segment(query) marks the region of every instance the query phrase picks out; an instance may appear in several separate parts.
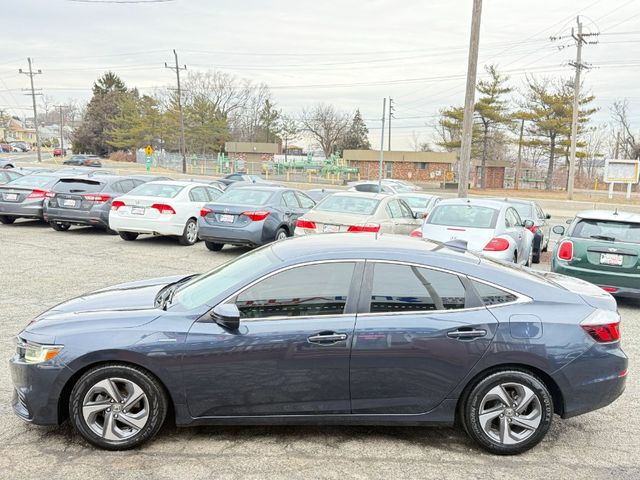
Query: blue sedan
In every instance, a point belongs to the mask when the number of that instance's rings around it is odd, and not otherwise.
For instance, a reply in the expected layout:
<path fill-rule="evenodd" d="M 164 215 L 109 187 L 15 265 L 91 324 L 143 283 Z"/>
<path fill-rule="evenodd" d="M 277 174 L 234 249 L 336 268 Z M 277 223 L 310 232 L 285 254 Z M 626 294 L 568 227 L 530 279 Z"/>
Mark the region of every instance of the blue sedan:
<path fill-rule="evenodd" d="M 482 448 L 497 454 L 516 454 L 530 449 L 544 438 L 556 414 L 565 419 L 603 407 L 623 393 L 628 361 L 620 346 L 619 320 L 614 299 L 599 288 L 577 279 L 510 266 L 465 252 L 460 247 L 403 237 L 363 234 L 336 234 L 304 237 L 275 242 L 237 258 L 205 274 L 138 281 L 99 290 L 68 301 L 36 317 L 18 336 L 17 351 L 11 360 L 14 411 L 20 418 L 37 425 L 55 425 L 67 419 L 88 443 L 114 451 L 136 447 L 156 435 L 170 411 L 177 425 L 280 424 L 443 425 L 459 423 Z"/>

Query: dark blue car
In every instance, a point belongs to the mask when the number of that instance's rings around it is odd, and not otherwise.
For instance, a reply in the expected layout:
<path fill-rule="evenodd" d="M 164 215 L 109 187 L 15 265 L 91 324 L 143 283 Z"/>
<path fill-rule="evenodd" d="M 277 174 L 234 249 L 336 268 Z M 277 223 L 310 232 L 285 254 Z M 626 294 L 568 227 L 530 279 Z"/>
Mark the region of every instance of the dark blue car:
<path fill-rule="evenodd" d="M 113 450 L 132 448 L 155 436 L 170 411 L 177 425 L 280 424 L 461 425 L 480 446 L 496 454 L 515 454 L 533 447 L 546 435 L 555 413 L 565 419 L 606 406 L 624 391 L 628 361 L 620 346 L 619 319 L 613 297 L 595 286 L 567 277 L 499 264 L 448 246 L 405 237 L 363 234 L 338 234 L 303 237 L 269 244 L 204 274 L 142 281 L 102 289 L 62 303 L 34 319 L 18 336 L 17 352 L 11 360 L 14 413 L 39 426 L 57 424 L 67 419 L 90 444 Z"/>

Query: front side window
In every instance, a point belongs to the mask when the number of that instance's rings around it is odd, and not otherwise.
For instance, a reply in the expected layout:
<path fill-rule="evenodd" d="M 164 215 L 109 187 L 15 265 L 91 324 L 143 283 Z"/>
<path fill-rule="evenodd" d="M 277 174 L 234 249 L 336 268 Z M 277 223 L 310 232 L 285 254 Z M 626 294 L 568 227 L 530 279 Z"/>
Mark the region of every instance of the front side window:
<path fill-rule="evenodd" d="M 241 318 L 264 318 L 278 316 L 292 317 L 330 315 L 340 315 L 344 312 L 355 266 L 354 262 L 330 262 L 330 263 L 306 265 L 289 269 L 276 274 L 248 288 L 236 296 L 235 302 L 241 313 Z"/>
<path fill-rule="evenodd" d="M 289 207 L 290 208 L 300 208 L 300 205 L 299 205 L 296 197 L 293 191 L 285 191 L 282 195 L 282 200 L 285 206 Z"/>
<path fill-rule="evenodd" d="M 461 309 L 465 307 L 465 288 L 457 275 L 421 267 L 397 264 L 375 263 L 370 309 L 372 313 L 440 310 Z"/>

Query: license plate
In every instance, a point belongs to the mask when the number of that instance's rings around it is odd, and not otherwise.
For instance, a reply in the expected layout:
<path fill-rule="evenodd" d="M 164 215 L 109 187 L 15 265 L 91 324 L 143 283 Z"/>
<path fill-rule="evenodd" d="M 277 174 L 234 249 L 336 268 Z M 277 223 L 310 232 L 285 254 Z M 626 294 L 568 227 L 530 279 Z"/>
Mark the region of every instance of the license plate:
<path fill-rule="evenodd" d="M 601 253 L 600 259 L 600 263 L 603 264 L 608 265 L 621 266 L 623 263 L 623 256 L 621 255 L 606 253 Z"/>
<path fill-rule="evenodd" d="M 222 214 L 219 216 L 219 220 L 220 222 L 233 223 L 234 221 L 234 215 L 230 215 Z"/>
<path fill-rule="evenodd" d="M 323 228 L 323 232 L 328 233 L 330 233 L 339 232 L 340 228 L 339 225 L 324 225 Z"/>
<path fill-rule="evenodd" d="M 133 206 L 131 209 L 131 213 L 137 215 L 144 215 L 145 211 L 145 208 L 143 207 L 139 207 Z"/>
<path fill-rule="evenodd" d="M 14 201 L 18 199 L 18 194 L 13 193 L 9 193 L 4 195 L 4 199 L 7 200 Z"/>
<path fill-rule="evenodd" d="M 62 201 L 62 205 L 66 207 L 76 207 L 76 201 L 71 199 L 65 199 L 63 200 Z"/>

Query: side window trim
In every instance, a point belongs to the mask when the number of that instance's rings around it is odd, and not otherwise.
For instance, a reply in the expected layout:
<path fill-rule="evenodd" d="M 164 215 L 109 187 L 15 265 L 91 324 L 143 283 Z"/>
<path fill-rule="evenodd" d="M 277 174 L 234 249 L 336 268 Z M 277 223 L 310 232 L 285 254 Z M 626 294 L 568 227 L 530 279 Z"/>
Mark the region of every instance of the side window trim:
<path fill-rule="evenodd" d="M 248 289 L 261 282 L 273 276 L 292 269 L 311 265 L 315 265 L 331 263 L 355 263 L 354 270 L 352 277 L 344 312 L 338 315 L 330 315 L 333 316 L 353 316 L 357 313 L 358 291 L 357 287 L 358 283 L 354 279 L 362 279 L 365 262 L 365 259 L 354 259 L 344 258 L 346 259 L 311 261 L 287 266 L 269 273 L 258 278 L 237 290 L 208 310 L 208 313 L 201 317 L 202 321 L 210 321 L 209 314 L 217 305 L 221 305 L 231 301 L 235 302 L 238 296 Z M 245 318 L 241 319 L 241 322 L 257 321 L 291 319 L 318 318 L 322 318 L 324 315 L 292 316 L 273 316 L 267 317 Z"/>

